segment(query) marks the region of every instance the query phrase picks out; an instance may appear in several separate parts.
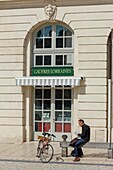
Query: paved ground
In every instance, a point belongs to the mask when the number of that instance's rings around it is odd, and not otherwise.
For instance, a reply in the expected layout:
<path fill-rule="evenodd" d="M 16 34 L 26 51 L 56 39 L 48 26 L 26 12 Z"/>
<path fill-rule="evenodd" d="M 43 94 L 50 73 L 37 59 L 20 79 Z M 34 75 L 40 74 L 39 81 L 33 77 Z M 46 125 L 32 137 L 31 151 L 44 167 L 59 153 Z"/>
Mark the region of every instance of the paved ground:
<path fill-rule="evenodd" d="M 4 169 L 11 170 L 26 170 L 24 169 L 31 170 L 36 170 L 36 168 L 39 168 L 41 170 L 51 170 L 55 169 L 60 170 L 62 169 L 67 170 L 92 170 L 112 170 L 113 168 L 113 159 L 108 159 L 107 156 L 107 150 L 105 149 L 99 149 L 92 148 L 94 149 L 88 148 L 83 148 L 84 152 L 84 158 L 82 158 L 80 162 L 74 163 L 73 161 L 73 157 L 69 156 L 67 157 L 63 157 L 64 161 L 63 163 L 62 160 L 56 160 L 56 157 L 60 157 L 61 155 L 61 149 L 58 142 L 56 142 L 50 143 L 53 145 L 55 152 L 54 156 L 50 163 L 44 164 L 36 157 L 36 154 L 37 142 L 28 142 L 30 143 L 16 144 L 0 144 L 0 170 L 6 170 Z M 72 149 L 70 148 L 68 153 L 69 155 Z"/>
<path fill-rule="evenodd" d="M 51 163 L 53 162 L 46 164 L 37 163 L 33 162 L 35 163 L 25 162 L 0 162 L 0 170 L 7 170 L 5 169 L 10 170 L 37 170 L 35 169 L 44 170 L 63 170 L 61 169 L 66 170 L 112 170 L 113 168 L 113 166 L 109 165 L 105 166 L 107 165 L 90 164 L 87 164 L 83 163 L 85 164 L 77 163 L 73 164 L 67 163 Z"/>

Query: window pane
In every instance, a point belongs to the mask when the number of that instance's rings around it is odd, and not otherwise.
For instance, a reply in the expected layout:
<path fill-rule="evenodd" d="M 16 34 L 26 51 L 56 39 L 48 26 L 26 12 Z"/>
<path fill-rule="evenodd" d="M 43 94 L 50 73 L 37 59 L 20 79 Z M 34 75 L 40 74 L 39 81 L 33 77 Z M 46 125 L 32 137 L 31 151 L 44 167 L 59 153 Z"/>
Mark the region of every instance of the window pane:
<path fill-rule="evenodd" d="M 44 100 L 44 109 L 46 110 L 50 110 L 51 108 L 51 104 L 50 100 Z"/>
<path fill-rule="evenodd" d="M 38 98 L 42 99 L 42 89 L 36 89 L 35 92 L 35 98 L 37 99 Z"/>
<path fill-rule="evenodd" d="M 49 99 L 51 98 L 51 90 L 49 89 L 44 89 L 44 98 Z"/>
<path fill-rule="evenodd" d="M 35 100 L 35 109 L 42 109 L 42 100 Z"/>
<path fill-rule="evenodd" d="M 64 110 L 71 110 L 71 101 L 64 101 Z"/>
<path fill-rule="evenodd" d="M 43 39 L 41 37 L 40 39 L 36 39 L 36 48 L 43 48 Z"/>
<path fill-rule="evenodd" d="M 49 56 L 44 56 L 44 65 L 51 65 L 51 56 L 47 55 Z"/>
<path fill-rule="evenodd" d="M 56 48 L 63 48 L 63 38 L 56 38 Z"/>
<path fill-rule="evenodd" d="M 51 48 L 51 43 L 52 39 L 50 38 L 45 38 L 44 41 L 44 48 Z"/>
<path fill-rule="evenodd" d="M 46 26 L 44 29 L 44 37 L 51 37 L 52 35 L 52 26 Z"/>
<path fill-rule="evenodd" d="M 65 28 L 64 31 L 65 29 L 65 34 L 63 35 L 68 36 L 72 36 L 72 33 L 69 29 Z"/>
<path fill-rule="evenodd" d="M 65 46 L 63 47 L 72 47 L 72 38 L 65 38 Z"/>
<path fill-rule="evenodd" d="M 62 101 L 61 100 L 59 101 L 55 101 L 55 110 L 62 110 Z"/>
<path fill-rule="evenodd" d="M 63 56 L 61 55 L 56 55 L 56 63 L 54 64 L 59 65 L 63 65 Z"/>
<path fill-rule="evenodd" d="M 72 55 L 71 55 L 67 54 L 69 55 L 64 55 L 64 65 L 72 65 Z"/>
<path fill-rule="evenodd" d="M 62 99 L 62 90 L 60 89 L 56 89 L 55 92 L 55 98 L 58 99 Z"/>
<path fill-rule="evenodd" d="M 64 123 L 64 132 L 72 133 L 71 132 L 71 123 Z"/>
<path fill-rule="evenodd" d="M 64 112 L 64 121 L 71 121 L 71 112 Z"/>
<path fill-rule="evenodd" d="M 43 29 L 42 29 L 38 31 L 36 35 L 37 38 L 42 37 L 43 37 Z"/>
<path fill-rule="evenodd" d="M 62 132 L 62 123 L 55 123 L 55 132 Z"/>
<path fill-rule="evenodd" d="M 50 123 L 46 122 L 44 123 L 43 124 L 43 130 L 44 132 L 48 132 L 51 128 L 50 127 Z"/>
<path fill-rule="evenodd" d="M 40 111 L 35 111 L 35 120 L 42 120 L 42 112 Z"/>
<path fill-rule="evenodd" d="M 50 121 L 51 116 L 50 112 L 46 111 L 48 112 L 44 112 L 43 115 L 43 120 L 46 121 Z"/>
<path fill-rule="evenodd" d="M 55 121 L 62 121 L 62 112 L 55 112 Z"/>
<path fill-rule="evenodd" d="M 57 25 L 56 26 L 56 36 L 63 36 L 63 26 Z"/>
<path fill-rule="evenodd" d="M 36 59 L 35 64 L 38 65 L 43 65 L 43 56 L 36 56 Z"/>
<path fill-rule="evenodd" d="M 64 99 L 71 99 L 71 89 L 65 89 L 64 92 Z"/>
<path fill-rule="evenodd" d="M 42 132 L 42 123 L 40 122 L 35 122 L 35 131 Z"/>

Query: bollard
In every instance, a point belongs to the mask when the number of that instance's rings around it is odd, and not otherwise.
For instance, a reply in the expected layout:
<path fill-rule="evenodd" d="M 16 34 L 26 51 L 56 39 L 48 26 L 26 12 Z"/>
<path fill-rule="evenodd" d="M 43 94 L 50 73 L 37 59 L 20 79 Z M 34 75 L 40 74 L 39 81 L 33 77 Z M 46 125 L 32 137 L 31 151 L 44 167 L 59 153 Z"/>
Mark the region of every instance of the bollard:
<path fill-rule="evenodd" d="M 113 159 L 113 149 L 108 149 L 108 159 Z"/>
<path fill-rule="evenodd" d="M 66 141 L 67 137 L 67 135 L 62 135 L 63 140 L 64 141 L 60 142 L 61 149 L 62 147 L 61 153 L 62 158 L 63 157 L 67 157 L 68 155 L 68 142 Z"/>
<path fill-rule="evenodd" d="M 67 157 L 68 155 L 68 148 L 67 147 L 63 148 L 62 146 L 62 152 L 61 156 L 63 157 Z"/>

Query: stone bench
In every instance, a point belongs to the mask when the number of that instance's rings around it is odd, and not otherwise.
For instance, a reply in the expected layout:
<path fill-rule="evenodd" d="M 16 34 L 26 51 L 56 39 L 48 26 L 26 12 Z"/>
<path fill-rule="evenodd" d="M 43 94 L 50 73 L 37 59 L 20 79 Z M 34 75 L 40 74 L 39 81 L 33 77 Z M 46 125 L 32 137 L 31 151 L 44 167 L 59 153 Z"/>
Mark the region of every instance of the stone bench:
<path fill-rule="evenodd" d="M 101 148 L 108 149 L 109 145 L 110 144 L 106 143 L 102 142 L 104 143 L 98 142 L 99 143 L 95 142 L 89 142 L 87 143 L 82 147 L 87 148 Z M 68 155 L 68 147 L 70 147 L 69 144 L 71 142 L 66 141 L 62 141 L 61 143 L 60 141 L 61 153 L 62 158 L 63 157 L 67 157 Z M 111 148 L 113 148 L 113 142 L 111 145 Z"/>

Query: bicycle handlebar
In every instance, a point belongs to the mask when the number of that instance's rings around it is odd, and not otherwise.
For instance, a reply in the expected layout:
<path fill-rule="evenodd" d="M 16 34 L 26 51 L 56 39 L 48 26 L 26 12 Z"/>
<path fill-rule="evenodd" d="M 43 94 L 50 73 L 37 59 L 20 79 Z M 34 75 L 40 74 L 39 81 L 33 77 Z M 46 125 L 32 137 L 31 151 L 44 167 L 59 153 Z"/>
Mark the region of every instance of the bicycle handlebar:
<path fill-rule="evenodd" d="M 42 135 L 46 136 L 46 135 L 55 137 L 55 138 L 57 137 L 53 134 L 51 134 L 47 132 L 43 132 Z"/>

